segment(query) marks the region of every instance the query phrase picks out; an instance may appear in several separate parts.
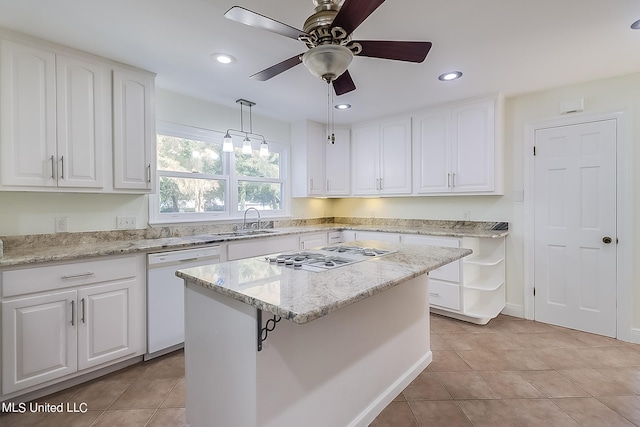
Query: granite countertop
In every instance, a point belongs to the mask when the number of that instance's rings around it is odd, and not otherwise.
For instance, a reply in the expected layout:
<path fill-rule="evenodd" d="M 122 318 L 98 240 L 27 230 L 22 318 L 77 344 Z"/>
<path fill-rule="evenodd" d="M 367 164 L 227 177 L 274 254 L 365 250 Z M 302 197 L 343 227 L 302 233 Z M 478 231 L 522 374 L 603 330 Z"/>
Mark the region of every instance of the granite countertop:
<path fill-rule="evenodd" d="M 397 252 L 376 258 L 321 272 L 314 272 L 275 265 L 267 262 L 264 257 L 258 257 L 180 270 L 176 271 L 177 276 L 254 307 L 300 324 L 307 323 L 353 303 L 359 301 L 468 255 L 473 251 L 464 249 L 398 244 L 376 241 L 355 241 L 347 244 L 393 250 Z"/>
<path fill-rule="evenodd" d="M 14 266 L 47 262 L 79 260 L 99 256 L 110 256 L 137 253 L 148 253 L 191 248 L 249 239 L 266 238 L 294 234 L 346 230 L 387 232 L 455 237 L 497 238 L 507 236 L 509 230 L 492 230 L 491 223 L 477 223 L 442 221 L 431 221 L 429 225 L 403 224 L 390 219 L 388 224 L 381 225 L 371 224 L 345 224 L 333 223 L 274 228 L 272 233 L 253 235 L 243 235 L 235 236 L 229 233 L 214 233 L 190 235 L 181 237 L 139 238 L 86 242 L 73 238 L 73 233 L 64 233 L 65 241 L 59 244 L 42 246 L 27 244 L 16 247 L 8 247 L 5 243 L 4 256 L 0 258 L 0 267 Z"/>

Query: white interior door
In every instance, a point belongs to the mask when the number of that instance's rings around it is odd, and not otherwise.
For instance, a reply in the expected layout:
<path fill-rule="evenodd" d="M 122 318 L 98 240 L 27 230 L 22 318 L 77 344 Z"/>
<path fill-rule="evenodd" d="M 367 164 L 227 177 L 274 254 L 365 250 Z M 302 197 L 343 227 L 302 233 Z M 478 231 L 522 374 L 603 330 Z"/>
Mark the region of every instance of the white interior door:
<path fill-rule="evenodd" d="M 537 130 L 535 134 L 534 186 L 535 190 L 534 248 L 535 320 L 612 337 L 616 335 L 616 121 L 612 119 L 588 123 Z"/>

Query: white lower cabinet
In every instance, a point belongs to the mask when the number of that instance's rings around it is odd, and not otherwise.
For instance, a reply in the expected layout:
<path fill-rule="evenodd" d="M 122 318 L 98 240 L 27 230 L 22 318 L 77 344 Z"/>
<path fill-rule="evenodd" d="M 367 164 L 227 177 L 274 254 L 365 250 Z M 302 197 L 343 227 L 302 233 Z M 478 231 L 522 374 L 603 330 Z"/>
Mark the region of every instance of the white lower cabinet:
<path fill-rule="evenodd" d="M 286 235 L 288 236 L 271 237 L 263 239 L 251 239 L 236 243 L 229 243 L 227 250 L 227 260 L 230 261 L 264 255 L 298 250 L 300 246 L 299 235 Z"/>
<path fill-rule="evenodd" d="M 326 246 L 327 244 L 327 235 L 326 231 L 321 233 L 317 233 L 307 234 L 300 235 L 300 250 L 306 250 L 319 247 Z"/>
<path fill-rule="evenodd" d="M 144 353 L 145 349 L 145 298 L 144 254 L 91 261 L 2 271 L 2 396 L 22 391 L 27 392 L 82 373 Z"/>
<path fill-rule="evenodd" d="M 401 243 L 449 247 L 459 247 L 472 249 L 474 254 L 429 272 L 429 294 L 431 311 L 440 314 L 478 324 L 485 324 L 495 317 L 504 309 L 506 300 L 505 287 L 505 238 L 481 238 L 465 237 L 461 238 L 408 235 L 401 235 Z"/>

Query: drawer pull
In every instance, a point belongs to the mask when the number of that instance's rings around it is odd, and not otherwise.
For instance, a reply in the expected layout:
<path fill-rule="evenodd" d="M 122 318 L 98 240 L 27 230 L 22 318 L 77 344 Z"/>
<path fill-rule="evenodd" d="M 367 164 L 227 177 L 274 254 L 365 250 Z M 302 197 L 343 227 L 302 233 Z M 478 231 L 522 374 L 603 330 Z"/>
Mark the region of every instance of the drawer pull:
<path fill-rule="evenodd" d="M 93 276 L 95 274 L 92 272 L 86 272 L 84 273 L 77 274 L 71 275 L 65 275 L 60 278 L 64 280 L 68 279 L 71 279 L 85 277 Z"/>
<path fill-rule="evenodd" d="M 81 317 L 82 323 L 86 323 L 85 320 L 85 298 L 83 298 L 81 299 L 82 311 L 82 319 Z"/>
<path fill-rule="evenodd" d="M 430 292 L 429 295 L 432 296 L 439 297 L 440 295 L 441 294 L 437 293 Z"/>

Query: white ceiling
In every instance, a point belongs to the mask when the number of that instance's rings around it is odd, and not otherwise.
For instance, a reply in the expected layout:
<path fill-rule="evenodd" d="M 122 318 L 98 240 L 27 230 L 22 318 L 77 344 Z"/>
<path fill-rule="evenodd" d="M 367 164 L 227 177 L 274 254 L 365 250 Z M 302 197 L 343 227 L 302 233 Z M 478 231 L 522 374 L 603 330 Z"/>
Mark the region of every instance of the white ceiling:
<path fill-rule="evenodd" d="M 350 123 L 408 112 L 426 106 L 499 91 L 509 96 L 570 84 L 640 71 L 640 30 L 630 30 L 630 24 L 640 18 L 640 0 L 387 0 L 354 32 L 354 39 L 401 40 L 423 40 L 433 42 L 433 47 L 424 63 L 416 64 L 361 57 L 355 57 L 349 69 L 358 90 L 335 99 L 352 104 L 352 110 L 334 112 L 336 123 Z M 156 86 L 236 108 L 235 99 L 244 98 L 256 102 L 253 113 L 289 122 L 307 118 L 323 122 L 327 114 L 327 85 L 300 65 L 265 82 L 250 80 L 248 76 L 306 50 L 304 43 L 228 20 L 222 16 L 232 5 L 239 5 L 298 28 L 314 10 L 310 0 L 0 0 L 0 26 L 63 44 L 146 69 L 158 73 Z M 226 52 L 236 57 L 238 62 L 226 67 L 212 61 L 209 56 L 215 52 Z M 448 70 L 460 70 L 465 74 L 459 81 L 439 82 L 436 76 Z"/>

